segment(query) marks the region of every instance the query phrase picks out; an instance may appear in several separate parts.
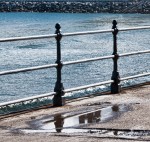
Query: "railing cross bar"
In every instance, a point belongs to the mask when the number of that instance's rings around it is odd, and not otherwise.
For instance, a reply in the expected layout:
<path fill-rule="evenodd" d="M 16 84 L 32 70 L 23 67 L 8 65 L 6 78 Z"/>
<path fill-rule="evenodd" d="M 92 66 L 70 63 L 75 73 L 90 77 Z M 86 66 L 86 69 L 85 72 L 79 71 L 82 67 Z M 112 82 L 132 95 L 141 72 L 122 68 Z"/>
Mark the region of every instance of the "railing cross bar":
<path fill-rule="evenodd" d="M 26 98 L 16 100 L 2 103 L 0 103 L 0 107 L 2 107 L 14 104 L 28 101 L 41 98 L 48 97 L 52 96 L 56 94 L 55 92 L 50 92 L 52 93 L 47 93 L 39 95 Z"/>
<path fill-rule="evenodd" d="M 150 53 L 150 50 L 146 50 L 144 51 L 138 51 L 129 53 L 125 53 L 119 54 L 119 57 L 128 56 L 135 55 L 139 54 Z"/>
<path fill-rule="evenodd" d="M 63 65 L 68 65 L 82 63 L 94 61 L 97 61 L 106 59 L 110 59 L 114 57 L 114 55 L 110 55 L 111 56 L 96 57 L 98 58 L 85 59 L 74 61 L 72 61 L 64 62 Z"/>
<path fill-rule="evenodd" d="M 46 65 L 33 67 L 25 68 L 17 69 L 8 71 L 4 71 L 0 72 L 0 76 L 3 75 L 14 74 L 22 72 L 26 72 L 31 71 L 45 69 L 55 67 L 57 67 L 57 64 L 49 64 L 51 65 Z"/>
<path fill-rule="evenodd" d="M 120 78 L 120 81 L 131 79 L 142 77 L 150 75 L 150 72 L 146 73 L 145 73 L 131 76 L 127 77 Z"/>
<path fill-rule="evenodd" d="M 48 35 L 42 35 L 34 36 L 18 37 L 2 38 L 0 38 L 0 42 L 7 42 L 18 41 L 27 40 L 42 39 L 46 39 L 53 38 L 57 36 L 56 34 L 50 34 Z M 61 35 L 64 37 L 71 36 L 86 35 L 92 34 L 107 33 L 112 32 L 115 30 L 113 29 L 109 29 L 107 30 L 103 30 L 89 31 L 79 32 L 69 33 L 65 33 Z M 150 29 L 150 26 L 145 26 L 141 27 L 137 27 L 127 28 L 121 28 L 117 30 L 119 31 L 126 31 L 135 30 Z"/>
<path fill-rule="evenodd" d="M 55 34 L 52 34 L 48 35 L 44 35 L 32 36 L 20 37 L 16 37 L 4 38 L 0 38 L 0 42 L 8 42 L 19 41 L 28 40 L 41 39 L 46 39 L 53 38 L 57 35 Z"/>
<path fill-rule="evenodd" d="M 106 81 L 98 83 L 87 85 L 74 88 L 68 89 L 66 89 L 62 92 L 66 93 L 70 92 L 77 91 L 85 89 L 92 87 L 94 87 L 106 84 L 112 83 L 115 81 L 112 80 L 108 80 L 110 81 Z"/>
<path fill-rule="evenodd" d="M 149 29 L 150 29 L 150 26 L 141 26 L 143 27 L 138 27 L 126 28 L 119 28 L 118 31 L 125 31 L 136 30 Z"/>

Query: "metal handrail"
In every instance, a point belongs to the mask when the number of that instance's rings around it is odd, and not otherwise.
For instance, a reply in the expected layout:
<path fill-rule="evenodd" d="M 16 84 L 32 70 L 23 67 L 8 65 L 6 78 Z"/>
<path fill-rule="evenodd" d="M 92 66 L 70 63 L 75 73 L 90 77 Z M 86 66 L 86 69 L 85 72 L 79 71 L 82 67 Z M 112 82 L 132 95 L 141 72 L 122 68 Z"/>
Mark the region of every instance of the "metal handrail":
<path fill-rule="evenodd" d="M 140 77 L 142 77 L 150 75 L 150 72 L 146 73 L 145 73 L 131 76 L 127 77 L 120 78 L 120 81 L 129 80 L 127 79 L 132 79 Z"/>
<path fill-rule="evenodd" d="M 22 72 L 34 71 L 37 70 L 45 69 L 55 67 L 57 67 L 57 64 L 50 64 L 48 65 L 38 66 L 25 68 L 17 69 L 13 70 L 5 71 L 0 72 L 0 76 L 3 75 L 14 74 Z"/>
<path fill-rule="evenodd" d="M 106 59 L 110 59 L 114 57 L 114 55 L 111 55 L 109 56 L 98 57 L 96 58 L 85 59 L 74 61 L 72 61 L 64 62 L 63 65 L 68 65 L 82 63 L 94 61 L 97 61 Z"/>
<path fill-rule="evenodd" d="M 20 37 L 4 38 L 0 38 L 0 42 L 7 42 L 16 41 L 29 40 L 40 39 L 44 39 L 48 38 L 47 39 L 56 37 L 58 35 L 54 34 L 50 34 L 48 35 L 44 35 L 32 36 Z M 70 36 L 85 35 L 93 34 L 106 33 L 112 32 L 115 30 L 113 29 L 109 29 L 107 30 L 103 30 L 89 31 L 79 32 L 69 33 L 65 33 L 61 35 L 64 37 Z M 135 30 L 150 29 L 150 26 L 143 26 L 145 27 L 141 27 L 125 28 L 121 28 L 117 30 L 119 31 L 124 31 Z"/>
<path fill-rule="evenodd" d="M 18 103 L 25 102 L 36 99 L 48 97 L 52 96 L 56 94 L 56 92 L 50 92 L 52 93 L 47 93 L 43 94 L 30 97 L 25 98 L 12 101 L 1 103 L 0 102 L 0 107 L 2 107 L 14 104 Z"/>
<path fill-rule="evenodd" d="M 49 64 L 47 65 L 39 66 L 24 68 L 14 70 L 4 71 L 0 72 L 0 76 L 5 75 L 18 73 L 23 72 L 33 71 L 38 70 L 50 68 L 59 66 L 56 64 Z M 70 61 L 62 63 L 64 65 L 68 65 L 82 63 L 94 61 L 98 61 L 101 60 L 114 58 L 114 55 L 110 55 L 110 56 L 97 57 L 97 58 L 84 59 L 75 61 Z M 150 53 L 150 50 L 147 50 L 143 51 L 139 51 L 127 53 L 118 54 L 119 57 L 129 56 L 134 55 L 148 53 Z"/>
<path fill-rule="evenodd" d="M 115 31 L 113 29 L 109 29 L 107 30 L 103 30 L 89 31 L 79 32 L 69 33 L 65 33 L 61 35 L 65 37 L 68 36 L 72 36 L 85 35 L 95 34 L 104 33 L 109 33 Z"/>
<path fill-rule="evenodd" d="M 49 68 L 56 67 L 59 65 L 55 64 L 50 64 L 48 65 L 38 66 L 25 68 L 13 70 L 5 71 L 0 72 L 0 76 L 4 75 L 13 74 L 20 73 L 21 72 L 25 72 L 39 70 Z M 105 59 L 109 59 L 114 57 L 114 55 L 110 55 L 112 56 L 106 56 L 94 58 L 88 59 L 84 59 L 75 61 L 71 61 L 62 63 L 64 65 L 68 65 L 80 63 L 88 62 L 92 61 L 96 61 Z"/>
<path fill-rule="evenodd" d="M 25 68 L 17 69 L 13 70 L 5 71 L 0 72 L 0 76 L 4 75 L 13 74 L 19 73 L 21 72 L 25 72 L 38 70 L 50 68 L 59 66 L 56 64 L 47 64 L 49 65 L 38 66 Z M 78 60 L 74 61 L 70 61 L 62 63 L 62 65 L 68 65 L 82 63 L 94 61 L 98 61 L 101 60 L 114 58 L 114 55 L 109 55 L 111 56 L 106 56 L 93 58 L 87 59 Z M 117 55 L 120 57 L 134 55 L 148 53 L 150 53 L 150 50 L 147 50 L 143 51 L 139 51 L 127 53 L 119 54 Z"/>
<path fill-rule="evenodd" d="M 134 52 L 126 53 L 119 54 L 119 57 L 128 56 L 135 55 L 139 54 L 150 53 L 150 50 L 146 50 L 144 51 L 138 51 Z"/>
<path fill-rule="evenodd" d="M 112 80 L 108 80 L 110 81 L 106 81 L 98 83 L 87 85 L 74 88 L 66 89 L 62 92 L 66 93 L 73 92 L 73 91 L 77 91 L 89 88 L 98 86 L 111 83 L 115 82 Z"/>
<path fill-rule="evenodd" d="M 4 38 L 0 38 L 0 42 L 6 42 L 19 41 L 28 40 L 41 39 L 46 39 L 47 37 L 47 39 L 56 37 L 56 34 L 50 34 L 48 35 L 42 35 L 32 36 L 20 37 L 16 37 Z"/>
<path fill-rule="evenodd" d="M 125 28 L 119 28 L 118 31 L 125 31 L 136 30 L 149 29 L 150 29 L 150 26 L 142 26 L 140 27 Z"/>
<path fill-rule="evenodd" d="M 29 101 L 35 99 L 44 98 L 45 97 L 49 97 L 57 94 L 55 93 L 57 92 L 52 92 L 48 93 L 35 96 L 29 97 L 22 99 L 20 99 L 12 101 L 1 103 L 0 102 L 0 107 L 2 107 L 18 103 Z M 108 80 L 110 81 L 106 81 L 98 83 L 87 85 L 73 88 L 67 89 L 66 89 L 62 92 L 66 93 L 73 92 L 73 91 L 77 91 L 85 89 L 92 87 L 94 87 L 106 84 L 112 83 L 115 81 L 111 80 Z"/>
<path fill-rule="evenodd" d="M 60 25 L 58 24 L 55 25 L 56 30 L 55 34 L 44 35 L 32 36 L 21 37 L 5 38 L 0 38 L 0 42 L 6 42 L 19 41 L 26 40 L 43 39 L 56 38 L 57 44 L 57 60 L 55 64 L 51 64 L 39 66 L 24 68 L 0 72 L 0 75 L 5 75 L 31 71 L 56 67 L 57 71 L 57 80 L 56 85 L 54 89 L 54 92 L 44 94 L 26 98 L 13 101 L 11 101 L 4 103 L 0 103 L 0 107 L 2 107 L 10 105 L 17 103 L 23 102 L 40 98 L 48 97 L 54 95 L 53 102 L 54 106 L 56 102 L 56 106 L 62 105 L 61 101 L 61 96 L 65 93 L 71 92 L 98 86 L 111 83 L 111 92 L 114 93 L 118 93 L 118 89 L 119 82 L 125 80 L 150 75 L 150 73 L 146 73 L 132 76 L 128 77 L 120 78 L 119 75 L 117 64 L 118 57 L 122 57 L 127 56 L 141 54 L 146 53 L 150 53 L 150 50 L 140 51 L 118 54 L 117 51 L 117 35 L 118 31 L 126 31 L 135 30 L 150 29 L 150 26 L 139 27 L 127 28 L 123 28 L 117 29 L 117 23 L 114 19 L 112 29 L 107 30 L 87 31 L 82 32 L 66 33 L 62 34 L 60 31 Z M 62 63 L 61 60 L 61 54 L 60 41 L 62 37 L 72 36 L 83 35 L 95 34 L 104 33 L 108 33 L 110 32 L 114 33 L 113 34 L 113 55 L 86 59 L 79 60 L 73 61 L 69 61 Z M 113 58 L 114 65 L 113 68 L 113 72 L 111 80 L 93 84 L 78 87 L 67 89 L 64 90 L 63 84 L 61 82 L 61 69 L 63 65 L 68 65 L 82 63 L 107 59 L 110 59 Z M 59 103 L 61 104 L 57 104 L 57 100 Z"/>
<path fill-rule="evenodd" d="M 7 42 L 18 41 L 27 40 L 42 39 L 46 39 L 47 37 L 47 39 L 56 37 L 58 35 L 56 34 L 51 34 L 47 35 L 43 35 L 33 36 L 19 37 L 14 37 L 10 38 L 12 37 L 8 38 L 0 38 L 0 42 Z M 62 34 L 63 37 L 70 36 L 84 35 L 91 34 L 97 34 L 102 33 L 113 32 L 113 29 L 108 29 L 110 30 L 104 30 L 90 31 L 78 32 L 70 33 L 66 33 Z"/>

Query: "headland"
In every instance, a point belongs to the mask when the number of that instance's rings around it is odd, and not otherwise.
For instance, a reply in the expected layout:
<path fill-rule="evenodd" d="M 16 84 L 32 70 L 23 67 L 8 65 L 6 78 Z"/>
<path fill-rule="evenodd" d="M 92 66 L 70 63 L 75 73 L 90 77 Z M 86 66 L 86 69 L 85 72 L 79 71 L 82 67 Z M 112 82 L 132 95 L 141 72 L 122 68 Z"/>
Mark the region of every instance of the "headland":
<path fill-rule="evenodd" d="M 101 1 L 96 0 L 88 1 L 90 0 L 84 1 L 86 0 L 74 0 L 76 1 L 68 0 L 69 1 L 63 0 L 56 0 L 58 1 L 50 0 L 41 1 L 37 0 L 28 0 L 24 1 L 18 0 L 14 1 L 8 0 L 3 0 L 5 1 L 0 1 L 0 12 L 48 12 L 67 13 L 135 13 L 150 14 L 150 1 L 146 0 L 99 0 Z"/>

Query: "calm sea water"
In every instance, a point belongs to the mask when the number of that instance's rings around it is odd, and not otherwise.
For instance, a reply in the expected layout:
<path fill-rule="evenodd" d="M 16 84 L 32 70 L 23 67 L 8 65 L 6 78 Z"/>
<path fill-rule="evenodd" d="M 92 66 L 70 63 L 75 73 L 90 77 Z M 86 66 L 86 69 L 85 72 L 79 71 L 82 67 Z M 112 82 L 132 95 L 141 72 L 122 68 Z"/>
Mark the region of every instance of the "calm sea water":
<path fill-rule="evenodd" d="M 63 33 L 92 30 L 99 30 L 110 29 L 112 26 L 112 20 L 116 19 L 118 22 L 118 28 L 140 26 L 146 26 L 150 25 L 150 15 L 138 14 L 75 14 L 41 13 L 0 13 L 0 38 L 37 35 L 52 34 L 55 32 L 55 24 L 60 23 L 62 28 L 61 29 Z M 55 63 L 56 59 L 56 46 L 55 39 L 45 39 L 43 40 L 21 41 L 4 43 L 0 43 L 0 71 L 2 71 L 26 67 Z M 52 92 L 55 85 L 56 77 L 56 69 L 47 69 L 38 71 L 17 74 L 4 76 L 0 76 L 0 102 L 4 102 L 21 98 Z M 62 40 L 62 61 L 73 61 L 78 59 L 82 59 L 103 56 L 112 54 L 112 36 L 111 32 L 106 34 L 101 34 L 84 36 L 64 37 Z M 105 61 L 100 61 L 81 64 L 66 66 L 63 67 L 62 72 L 63 72 L 62 79 L 65 89 L 70 88 L 110 80 L 112 72 L 112 60 L 103 60 Z M 150 30 L 138 31 L 119 32 L 118 37 L 118 52 L 123 53 L 142 50 L 150 50 Z M 120 76 L 124 77 L 150 71 L 150 54 L 143 55 L 137 55 L 129 57 L 124 57 L 119 59 L 119 68 Z M 122 82 L 122 86 L 135 84 L 142 82 L 150 81 L 150 76 Z M 81 91 L 83 95 L 94 90 L 94 88 L 89 88 L 91 89 Z M 102 86 L 96 89 L 104 90 L 108 90 L 109 86 Z M 81 92 L 78 92 L 79 97 Z"/>

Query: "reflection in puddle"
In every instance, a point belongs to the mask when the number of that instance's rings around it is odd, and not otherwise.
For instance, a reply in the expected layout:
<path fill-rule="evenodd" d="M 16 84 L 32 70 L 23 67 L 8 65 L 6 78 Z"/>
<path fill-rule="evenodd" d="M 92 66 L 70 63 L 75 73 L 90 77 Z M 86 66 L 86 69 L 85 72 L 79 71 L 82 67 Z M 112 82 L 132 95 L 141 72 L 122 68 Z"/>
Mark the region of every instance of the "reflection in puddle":
<path fill-rule="evenodd" d="M 93 135 L 91 134 L 96 134 L 96 136 L 105 137 L 109 137 L 125 139 L 134 139 L 132 140 L 138 139 L 139 141 L 140 137 L 142 139 L 145 137 L 150 136 L 150 130 L 134 130 L 126 129 L 98 128 L 92 128 L 84 127 L 84 126 L 97 123 L 106 122 L 110 120 L 115 119 L 123 113 L 129 111 L 129 106 L 123 105 L 113 105 L 115 106 L 111 106 L 101 109 L 97 109 L 97 110 L 84 113 L 72 116 L 71 116 L 67 114 L 58 114 L 53 117 L 47 118 L 40 120 L 36 120 L 32 123 L 36 129 L 35 130 L 31 129 L 23 129 L 19 130 L 19 132 L 24 133 L 43 133 L 56 132 L 58 133 L 63 132 L 67 134 L 72 133 L 77 133 L 88 134 Z"/>
<path fill-rule="evenodd" d="M 122 111 L 123 112 L 129 111 L 128 110 L 129 108 L 127 106 L 123 105 L 113 105 L 115 106 L 106 107 L 108 108 L 99 109 L 95 111 L 88 112 L 86 113 L 73 116 L 67 116 L 60 114 L 55 115 L 53 118 L 53 119 L 46 120 L 42 120 L 42 122 L 38 122 L 38 129 L 47 130 L 49 130 L 51 132 L 71 132 L 73 128 L 75 128 L 87 125 L 88 124 L 92 124 L 96 123 L 110 121 L 108 120 L 114 119 L 120 115 Z"/>

